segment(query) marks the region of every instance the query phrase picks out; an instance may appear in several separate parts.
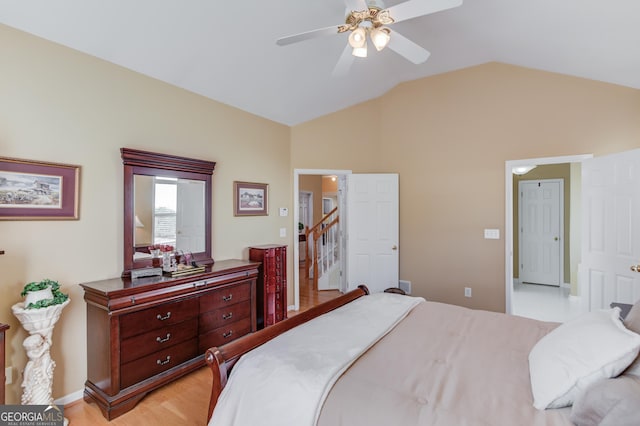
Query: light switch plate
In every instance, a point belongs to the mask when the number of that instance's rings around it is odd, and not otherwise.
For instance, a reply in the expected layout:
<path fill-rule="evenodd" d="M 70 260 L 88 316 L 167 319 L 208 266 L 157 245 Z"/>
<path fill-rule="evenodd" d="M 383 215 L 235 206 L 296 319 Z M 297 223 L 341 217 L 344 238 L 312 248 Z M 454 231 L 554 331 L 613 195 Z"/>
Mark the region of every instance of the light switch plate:
<path fill-rule="evenodd" d="M 484 238 L 487 239 L 500 239 L 500 233 L 499 229 L 485 229 L 484 232 Z"/>
<path fill-rule="evenodd" d="M 285 207 L 281 207 L 279 210 L 279 214 L 281 217 L 285 217 L 288 216 L 288 208 Z"/>
<path fill-rule="evenodd" d="M 280 228 L 280 237 L 286 237 L 286 228 Z"/>

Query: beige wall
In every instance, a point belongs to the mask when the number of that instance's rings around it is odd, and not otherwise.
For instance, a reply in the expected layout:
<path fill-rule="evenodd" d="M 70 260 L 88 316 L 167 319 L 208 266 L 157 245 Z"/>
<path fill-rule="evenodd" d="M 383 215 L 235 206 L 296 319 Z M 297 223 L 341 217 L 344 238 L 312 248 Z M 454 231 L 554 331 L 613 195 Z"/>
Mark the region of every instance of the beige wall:
<path fill-rule="evenodd" d="M 335 179 L 334 180 L 334 176 L 323 176 L 322 179 L 322 191 L 324 194 L 328 193 L 337 194 L 338 190 L 338 182 L 337 178 Z"/>
<path fill-rule="evenodd" d="M 143 175 L 134 175 L 134 196 L 135 198 L 134 203 L 135 209 L 134 214 L 139 219 L 143 226 L 142 228 L 135 227 L 134 246 L 153 245 L 153 240 L 152 231 L 154 227 L 153 220 L 153 203 L 154 185 L 153 178 Z"/>
<path fill-rule="evenodd" d="M 299 175 L 299 190 L 302 191 L 312 192 L 312 200 L 313 204 L 312 221 L 309 227 L 311 227 L 319 221 L 322 217 L 322 176 L 318 175 Z"/>
<path fill-rule="evenodd" d="M 279 217 L 278 207 L 291 207 L 292 187 L 289 153 L 290 129 L 97 59 L 0 25 L 0 51 L 2 55 L 0 86 L 0 156 L 11 157 L 81 165 L 81 188 L 80 219 L 75 221 L 0 221 L 0 248 L 7 253 L 0 257 L 0 322 L 11 324 L 7 336 L 7 364 L 21 371 L 26 363 L 22 341 L 27 336 L 10 311 L 11 305 L 21 300 L 19 294 L 25 283 L 47 277 L 58 280 L 71 299 L 54 332 L 52 355 L 56 362 L 53 395 L 58 398 L 81 390 L 86 379 L 85 304 L 79 283 L 119 276 L 123 267 L 123 171 L 119 148 L 128 147 L 217 161 L 213 182 L 213 253 L 215 259 L 248 258 L 247 247 L 254 244 L 275 243 L 291 244 L 293 233 L 290 217 Z M 269 217 L 233 217 L 233 180 L 269 183 Z M 14 384 L 7 386 L 7 403 L 19 402 L 21 377 L 15 373 Z M 279 238 L 279 228 L 287 228 L 288 238 Z M 293 273 L 289 257 L 289 277 Z"/>
<path fill-rule="evenodd" d="M 351 168 L 356 172 L 392 172 L 400 174 L 400 279 L 411 280 L 414 294 L 433 300 L 496 311 L 504 311 L 505 305 L 505 190 L 504 177 L 505 161 L 591 153 L 599 155 L 640 147 L 640 91 L 593 81 L 496 63 L 483 65 L 402 84 L 377 99 L 292 128 L 292 167 Z M 500 228 L 501 240 L 484 240 L 483 228 Z M 464 287 L 473 287 L 473 298 L 464 298 Z M 324 151 L 317 149 L 325 141 L 331 148 Z"/>

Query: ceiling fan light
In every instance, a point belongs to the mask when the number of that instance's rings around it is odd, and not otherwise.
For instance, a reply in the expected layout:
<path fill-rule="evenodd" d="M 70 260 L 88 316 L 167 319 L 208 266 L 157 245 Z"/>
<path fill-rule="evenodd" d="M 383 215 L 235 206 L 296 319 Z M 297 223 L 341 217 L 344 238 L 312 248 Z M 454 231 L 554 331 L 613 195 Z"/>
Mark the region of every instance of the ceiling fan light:
<path fill-rule="evenodd" d="M 358 57 L 362 58 L 366 58 L 367 56 L 367 46 L 366 41 L 362 47 L 357 47 L 353 48 L 352 55 Z"/>
<path fill-rule="evenodd" d="M 351 47 L 355 49 L 357 48 L 361 48 L 366 45 L 366 32 L 364 28 L 359 27 L 353 30 L 349 36 L 349 43 Z"/>
<path fill-rule="evenodd" d="M 385 28 L 373 28 L 370 33 L 370 37 L 377 51 L 381 51 L 383 49 L 387 46 L 390 40 L 390 33 L 389 29 Z"/>

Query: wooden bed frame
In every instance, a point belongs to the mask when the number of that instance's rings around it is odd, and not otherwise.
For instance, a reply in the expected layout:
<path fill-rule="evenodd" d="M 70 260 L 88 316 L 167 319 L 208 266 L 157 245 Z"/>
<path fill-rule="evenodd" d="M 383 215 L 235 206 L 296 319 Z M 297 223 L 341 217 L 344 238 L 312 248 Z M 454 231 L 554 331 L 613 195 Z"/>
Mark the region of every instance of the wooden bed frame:
<path fill-rule="evenodd" d="M 212 371 L 213 381 L 207 420 L 210 420 L 218 399 L 227 382 L 228 376 L 235 364 L 242 355 L 287 331 L 297 326 L 346 304 L 362 296 L 370 294 L 368 289 L 365 285 L 361 285 L 357 288 L 337 298 L 321 304 L 276 324 L 240 338 L 223 346 L 210 348 L 206 351 L 205 359 Z"/>

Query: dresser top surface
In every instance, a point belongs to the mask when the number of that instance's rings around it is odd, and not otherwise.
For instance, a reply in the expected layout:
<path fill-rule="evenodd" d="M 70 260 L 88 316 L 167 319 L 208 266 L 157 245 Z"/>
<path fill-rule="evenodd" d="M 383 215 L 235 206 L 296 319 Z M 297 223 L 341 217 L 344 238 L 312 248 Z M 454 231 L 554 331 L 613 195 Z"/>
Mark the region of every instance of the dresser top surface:
<path fill-rule="evenodd" d="M 212 265 L 207 266 L 204 272 L 177 277 L 164 276 L 155 276 L 132 279 L 119 277 L 79 284 L 87 292 L 98 293 L 108 295 L 112 293 L 145 291 L 155 287 L 167 287 L 179 284 L 236 272 L 241 272 L 256 268 L 260 265 L 260 263 L 246 260 L 231 259 L 227 260 L 217 261 Z"/>

